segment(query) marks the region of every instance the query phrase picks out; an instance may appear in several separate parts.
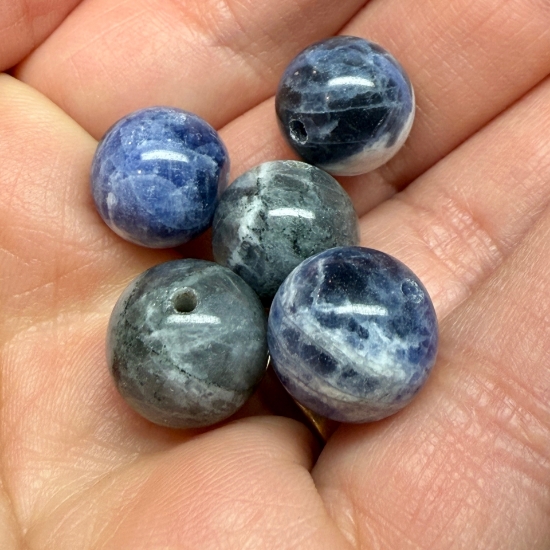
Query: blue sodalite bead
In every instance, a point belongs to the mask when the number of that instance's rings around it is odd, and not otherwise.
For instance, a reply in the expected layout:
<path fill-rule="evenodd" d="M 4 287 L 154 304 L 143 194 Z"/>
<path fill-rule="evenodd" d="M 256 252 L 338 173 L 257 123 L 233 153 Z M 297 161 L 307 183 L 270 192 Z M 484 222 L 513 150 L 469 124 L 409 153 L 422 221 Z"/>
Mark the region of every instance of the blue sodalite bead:
<path fill-rule="evenodd" d="M 333 420 L 357 423 L 378 420 L 397 412 L 409 402 L 425 382 L 435 361 L 438 341 L 437 319 L 430 297 L 421 282 L 405 265 L 385 253 L 361 247 L 329 249 L 305 261 L 292 272 L 277 292 L 271 308 L 268 326 L 268 344 L 274 367 L 282 383 L 293 397 L 308 408 Z"/>
<path fill-rule="evenodd" d="M 293 161 L 274 161 L 265 163 L 245 173 L 232 183 L 222 196 L 214 218 L 212 239 L 214 258 L 221 264 L 230 268 L 244 279 L 257 293 L 266 304 L 270 302 L 283 280 L 301 261 L 321 251 L 338 246 L 351 246 L 359 243 L 358 218 L 349 197 L 336 180 L 324 171 L 305 163 Z"/>
<path fill-rule="evenodd" d="M 120 120 L 106 134 L 99 145 L 93 161 L 91 181 L 93 197 L 100 215 L 112 230 L 129 241 L 152 248 L 166 248 L 180 245 L 197 236 L 210 226 L 219 196 L 227 185 L 229 162 L 226 148 L 215 130 L 197 115 L 178 109 L 163 107 L 153 107 L 137 111 Z"/>
<path fill-rule="evenodd" d="M 388 161 L 404 143 L 412 126 L 415 108 L 413 88 L 407 75 L 394 57 L 378 45 L 358 37 L 338 36 L 313 44 L 300 53 L 287 67 L 280 82 L 276 97 L 276 111 L 281 129 L 290 145 L 308 162 L 336 175 L 357 175 L 373 170 Z"/>
<path fill-rule="evenodd" d="M 228 417 L 244 404 L 264 375 L 267 363 L 266 318 L 262 304 L 249 286 L 230 270 L 214 263 L 198 260 L 176 260 L 153 267 L 142 274 L 127 287 L 114 308 L 108 328 L 107 353 L 109 366 L 119 392 L 134 409 L 152 422 L 175 428 L 191 428 L 211 425 Z"/>

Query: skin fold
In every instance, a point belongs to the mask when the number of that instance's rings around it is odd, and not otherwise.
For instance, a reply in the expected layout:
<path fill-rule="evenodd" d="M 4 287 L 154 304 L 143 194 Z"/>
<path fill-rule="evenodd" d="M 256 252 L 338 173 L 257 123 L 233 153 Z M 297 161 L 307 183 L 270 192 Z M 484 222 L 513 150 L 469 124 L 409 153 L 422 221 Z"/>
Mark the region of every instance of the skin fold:
<path fill-rule="evenodd" d="M 240 549 L 266 550 L 444 549 L 547 550 L 550 546 L 550 142 L 550 5 L 542 0 L 339 0 L 47 0 L 11 0 L 0 6 L 0 124 L 0 542 L 1 550 Z M 262 161 L 293 158 L 277 128 L 273 103 L 278 78 L 291 58 L 310 42 L 339 33 L 361 36 L 382 44 L 404 65 L 416 89 L 417 117 L 406 146 L 389 164 L 367 175 L 341 179 L 361 217 L 361 244 L 394 255 L 417 274 L 432 295 L 441 326 L 440 352 L 431 379 L 410 406 L 393 417 L 371 425 L 341 426 L 322 449 L 273 379 L 269 377 L 236 419 L 211 429 L 175 431 L 154 426 L 131 411 L 116 392 L 106 368 L 104 341 L 110 311 L 127 282 L 149 267 L 175 257 L 210 257 L 208 236 L 175 251 L 146 250 L 121 240 L 105 226 L 95 211 L 89 189 L 89 169 L 98 138 L 121 116 L 145 105 L 171 105 L 198 113 L 219 130 L 232 158 L 232 179 Z"/>

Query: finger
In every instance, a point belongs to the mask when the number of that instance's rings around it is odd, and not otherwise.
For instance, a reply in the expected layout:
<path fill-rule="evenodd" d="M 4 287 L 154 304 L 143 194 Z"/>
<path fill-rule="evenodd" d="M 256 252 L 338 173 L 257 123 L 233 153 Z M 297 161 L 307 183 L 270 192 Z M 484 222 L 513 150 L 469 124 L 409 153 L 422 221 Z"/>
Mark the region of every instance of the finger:
<path fill-rule="evenodd" d="M 439 317 L 443 318 L 474 291 L 476 287 L 498 267 L 527 233 L 550 202 L 550 143 L 543 137 L 550 121 L 550 78 L 517 104 L 427 172 L 411 186 L 374 210 L 361 220 L 362 243 L 397 256 L 414 270 L 425 283 L 433 298 Z"/>
<path fill-rule="evenodd" d="M 73 304 L 91 303 L 110 292 L 122 281 L 131 279 L 137 271 L 165 259 L 174 257 L 174 253 L 153 251 L 128 244 L 108 230 L 95 211 L 89 187 L 89 173 L 91 161 L 97 143 L 48 100 L 30 88 L 5 75 L 0 75 L 0 106 L 3 121 L 0 131 L 2 174 L 0 178 L 0 195 L 1 250 L 3 261 L 1 297 L 3 305 L 2 312 L 11 322 L 4 327 L 10 334 L 21 329 L 19 322 L 50 320 L 61 311 L 74 309 Z"/>
<path fill-rule="evenodd" d="M 550 210 L 546 208 L 544 215 L 518 248 L 495 274 L 466 302 L 443 323 L 439 362 L 428 385 L 411 407 L 396 417 L 369 427 L 345 428 L 331 440 L 316 467 L 314 477 L 324 499 L 340 527 L 360 546 L 384 548 L 490 548 L 517 550 L 545 550 L 550 542 L 550 426 L 550 325 L 548 321 L 550 273 Z"/>
<path fill-rule="evenodd" d="M 256 549 L 287 548 L 350 550 L 341 534 L 329 519 L 309 474 L 315 445 L 308 431 L 300 424 L 289 420 L 258 418 L 236 423 L 197 438 L 166 453 L 146 456 L 128 466 L 103 477 L 82 494 L 63 499 L 61 494 L 55 497 L 54 506 L 44 509 L 27 535 L 30 546 L 40 548 L 132 548 L 136 550 L 155 548 L 181 548 L 205 550 L 219 548 L 233 549 L 252 548 Z"/>
<path fill-rule="evenodd" d="M 53 2 L 41 0 L 11 0 L 7 2 L 3 2 L 0 6 L 0 71 L 4 71 L 19 62 L 48 37 L 81 0 L 57 0 Z"/>
<path fill-rule="evenodd" d="M 411 134 L 402 151 L 384 167 L 364 176 L 340 179 L 351 195 L 358 213 L 362 214 L 389 197 L 439 160 L 541 81 L 548 74 L 550 65 L 550 6 L 538 0 L 510 0 L 496 4 L 492 0 L 443 2 L 436 0 L 412 2 L 388 0 L 383 2 L 370 2 L 342 32 L 372 39 L 389 49 L 405 67 L 415 87 L 417 103 L 417 115 Z M 262 161 L 289 157 L 289 152 L 276 127 L 273 104 L 267 101 L 230 124 L 223 133 L 232 150 L 236 176 Z"/>
<path fill-rule="evenodd" d="M 9 496 L 5 490 L 2 483 L 0 486 L 0 547 L 4 550 L 17 550 L 22 547 L 22 543 L 20 529 L 17 523 Z"/>
<path fill-rule="evenodd" d="M 327 446 L 314 473 L 320 490 L 341 528 L 361 546 L 400 547 L 498 548 L 545 548 L 550 536 L 540 525 L 548 526 L 550 463 L 550 413 L 545 401 L 550 393 L 549 347 L 547 313 L 550 302 L 545 292 L 550 274 L 547 259 L 550 224 L 550 147 L 543 136 L 550 119 L 550 80 L 546 81 L 402 192 L 362 218 L 363 244 L 386 250 L 412 267 L 431 291 L 442 324 L 439 362 L 429 383 L 412 406 L 385 422 L 340 430 Z M 512 533 L 505 515 L 513 510 L 515 520 Z M 366 504 L 364 494 L 377 496 Z"/>
<path fill-rule="evenodd" d="M 51 98 L 93 135 L 99 138 L 114 121 L 130 111 L 150 104 L 160 104 L 181 107 L 201 115 L 217 128 L 272 94 L 284 65 L 291 56 L 311 42 L 338 31 L 366 0 L 341 0 L 335 10 L 332 0 L 282 0 L 278 2 L 252 0 L 220 2 L 216 0 L 181 2 L 141 0 L 129 3 L 123 0 L 97 0 L 83 4 L 59 30 L 24 63 L 15 74 Z"/>
<path fill-rule="evenodd" d="M 374 4 L 370 17 L 366 9 L 364 19 L 359 16 L 342 31 L 346 33 L 370 35 L 396 54 L 410 74 L 415 87 L 417 100 L 417 117 L 410 138 L 401 152 L 392 162 L 365 177 L 349 181 L 348 188 L 354 197 L 363 197 L 357 204 L 361 213 L 373 206 L 363 191 L 364 184 L 374 188 L 375 200 L 390 196 L 435 163 L 548 75 L 550 71 L 550 4 L 537 0 L 509 0 L 496 4 L 490 0 L 479 2 L 444 2 L 432 0 L 427 2 L 396 2 L 392 7 L 387 1 Z"/>
<path fill-rule="evenodd" d="M 52 493 L 63 483 L 76 486 L 104 468 L 128 461 L 139 452 L 150 452 L 172 446 L 186 437 L 155 428 L 129 411 L 115 391 L 106 369 L 104 345 L 107 321 L 112 307 L 123 287 L 141 271 L 174 255 L 168 252 L 150 251 L 124 242 L 109 231 L 94 211 L 88 184 L 90 163 L 96 142 L 51 102 L 32 89 L 3 74 L 0 78 L 0 160 L 2 167 L 0 178 L 0 303 L 0 345 L 1 385 L 0 447 L 10 496 L 15 489 L 25 491 L 17 511 L 19 518 L 29 517 L 35 498 Z M 74 479 L 71 467 L 81 459 L 85 465 L 82 478 Z"/>

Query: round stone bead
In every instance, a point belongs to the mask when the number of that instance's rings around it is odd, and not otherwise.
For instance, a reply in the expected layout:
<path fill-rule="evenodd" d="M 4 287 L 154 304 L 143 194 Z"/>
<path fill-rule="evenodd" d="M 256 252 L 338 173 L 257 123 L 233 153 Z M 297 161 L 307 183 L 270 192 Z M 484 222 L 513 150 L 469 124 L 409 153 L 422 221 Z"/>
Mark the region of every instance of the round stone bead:
<path fill-rule="evenodd" d="M 126 240 L 152 248 L 166 248 L 180 245 L 197 236 L 210 226 L 219 196 L 227 185 L 229 162 L 226 148 L 215 130 L 197 115 L 178 109 L 165 107 L 151 107 L 133 113 L 120 120 L 108 131 L 98 146 L 92 165 L 91 184 L 94 201 L 101 216 L 110 228 Z"/>
<path fill-rule="evenodd" d="M 300 53 L 287 67 L 280 82 L 276 97 L 276 112 L 281 129 L 288 142 L 303 159 L 335 175 L 357 175 L 373 170 L 385 163 L 401 148 L 409 133 L 413 122 L 415 109 L 414 94 L 409 78 L 394 57 L 378 45 L 358 37 L 338 36 L 313 44 Z"/>
<path fill-rule="evenodd" d="M 267 362 L 266 317 L 262 304 L 249 286 L 231 271 L 212 262 L 197 260 L 175 260 L 151 268 L 135 279 L 122 294 L 113 311 L 108 328 L 107 349 L 108 364 L 119 392 L 132 408 L 154 423 L 175 428 L 193 428 L 211 425 L 227 418 L 244 404 L 264 375 Z"/>
<path fill-rule="evenodd" d="M 291 273 L 277 292 L 271 308 L 268 326 L 268 345 L 275 370 L 284 386 L 295 399 L 316 413 L 337 421 L 358 423 L 378 420 L 395 413 L 408 404 L 425 382 L 435 361 L 438 341 L 437 319 L 430 297 L 419 279 L 405 265 L 385 253 L 363 247 L 347 247 L 328 250 L 306 260 Z"/>
<path fill-rule="evenodd" d="M 222 196 L 214 218 L 213 227 L 213 251 L 216 261 L 230 268 L 247 282 L 266 304 L 270 303 L 280 285 L 289 273 L 303 260 L 328 248 L 359 244 L 358 219 L 349 197 L 336 180 L 324 171 L 302 162 L 292 161 L 274 161 L 265 163 L 245 173 L 232 183 Z"/>

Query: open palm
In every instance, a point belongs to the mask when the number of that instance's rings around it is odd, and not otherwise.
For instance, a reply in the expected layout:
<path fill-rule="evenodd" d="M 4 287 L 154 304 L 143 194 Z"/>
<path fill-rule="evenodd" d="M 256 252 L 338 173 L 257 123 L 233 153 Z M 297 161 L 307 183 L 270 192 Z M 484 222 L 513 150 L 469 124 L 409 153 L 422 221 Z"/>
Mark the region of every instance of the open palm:
<path fill-rule="evenodd" d="M 12 70 L 0 78 L 0 276 L 1 411 L 0 546 L 1 550 L 150 549 L 404 549 L 415 548 L 548 549 L 550 540 L 550 79 L 550 3 L 542 0 L 208 0 L 11 0 L 0 4 L 0 68 Z M 284 65 L 308 43 L 340 32 L 366 37 L 386 47 L 402 62 L 416 87 L 418 115 L 408 144 L 390 164 L 369 175 L 342 180 L 361 215 L 362 244 L 392 253 L 416 271 L 432 295 L 441 323 L 441 352 L 431 380 L 412 405 L 395 417 L 370 425 L 340 427 L 320 454 L 308 429 L 294 419 L 269 413 L 284 410 L 283 394 L 262 389 L 240 419 L 203 432 L 177 432 L 153 426 L 133 413 L 114 390 L 105 365 L 104 339 L 109 313 L 123 287 L 140 272 L 179 253 L 139 249 L 113 235 L 95 214 L 88 186 L 89 167 L 97 140 L 118 117 L 145 105 L 173 105 L 198 113 L 220 130 L 232 157 L 233 177 L 263 161 L 291 156 L 276 128 L 272 97 Z M 204 238 L 183 254 L 209 255 Z"/>

